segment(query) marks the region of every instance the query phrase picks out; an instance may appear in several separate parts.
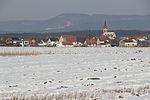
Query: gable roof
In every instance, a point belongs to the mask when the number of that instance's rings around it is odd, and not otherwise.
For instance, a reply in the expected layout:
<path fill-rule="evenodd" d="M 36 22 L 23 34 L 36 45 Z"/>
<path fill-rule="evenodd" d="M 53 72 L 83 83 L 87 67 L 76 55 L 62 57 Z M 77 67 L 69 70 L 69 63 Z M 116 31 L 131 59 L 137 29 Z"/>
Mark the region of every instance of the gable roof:
<path fill-rule="evenodd" d="M 63 35 L 59 38 L 63 38 L 64 40 L 62 42 L 63 45 L 73 45 L 73 42 L 77 42 L 77 37 L 76 37 L 72 35 Z"/>
<path fill-rule="evenodd" d="M 127 39 L 123 40 L 123 42 L 136 42 L 136 40 L 132 39 Z"/>
<path fill-rule="evenodd" d="M 147 38 L 144 36 L 135 36 L 131 37 L 131 39 L 136 39 Z"/>
<path fill-rule="evenodd" d="M 6 40 L 8 41 L 12 41 L 13 40 L 12 37 L 8 37 Z"/>
<path fill-rule="evenodd" d="M 62 35 L 61 37 L 65 39 L 67 43 L 68 42 L 76 42 L 77 41 L 77 37 L 72 35 Z"/>
<path fill-rule="evenodd" d="M 86 40 L 87 44 L 92 45 L 92 44 L 96 44 L 96 38 L 88 38 L 90 37 L 86 38 Z"/>
<path fill-rule="evenodd" d="M 98 39 L 101 41 L 111 40 L 106 36 L 104 35 L 100 36 L 95 38 Z"/>

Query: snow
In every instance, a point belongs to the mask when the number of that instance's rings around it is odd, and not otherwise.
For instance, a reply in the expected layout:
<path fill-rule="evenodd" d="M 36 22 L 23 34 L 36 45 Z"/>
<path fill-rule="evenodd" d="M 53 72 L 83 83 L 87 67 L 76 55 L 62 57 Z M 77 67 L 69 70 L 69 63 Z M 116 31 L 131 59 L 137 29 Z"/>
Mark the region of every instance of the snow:
<path fill-rule="evenodd" d="M 1 47 L 0 52 L 39 52 L 43 54 L 35 56 L 14 56 L 0 57 L 0 96 L 2 97 L 12 95 L 25 94 L 23 95 L 40 94 L 56 94 L 78 92 L 86 92 L 90 94 L 99 93 L 101 94 L 101 99 L 104 100 L 147 100 L 150 98 L 150 78 L 149 80 L 150 74 L 150 48 L 118 48 L 120 47 L 108 48 L 75 48 L 40 48 L 36 47 L 18 48 Z M 118 93 L 113 91 L 119 90 L 124 88 L 123 93 Z M 132 93 L 124 91 L 127 89 L 131 89 Z M 96 79 L 91 79 L 91 80 L 87 78 L 98 78 Z M 135 94 L 134 93 L 139 93 L 139 95 Z"/>
<path fill-rule="evenodd" d="M 44 29 L 46 30 L 49 31 L 47 30 L 59 29 L 63 29 L 69 27 L 73 25 L 71 22 L 72 21 L 66 21 L 65 25 L 63 26 L 56 27 L 46 28 Z"/>

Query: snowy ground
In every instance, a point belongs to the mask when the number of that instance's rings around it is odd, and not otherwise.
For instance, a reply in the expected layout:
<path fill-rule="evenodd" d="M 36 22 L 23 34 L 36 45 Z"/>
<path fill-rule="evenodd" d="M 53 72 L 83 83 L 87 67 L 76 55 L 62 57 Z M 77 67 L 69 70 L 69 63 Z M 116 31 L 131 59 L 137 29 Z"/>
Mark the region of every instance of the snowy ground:
<path fill-rule="evenodd" d="M 22 94 L 26 95 L 39 94 L 56 94 L 77 92 L 81 93 L 84 92 L 88 93 L 92 95 L 98 94 L 100 95 L 96 95 L 98 99 L 107 100 L 149 100 L 150 96 L 150 48 L 120 48 L 114 47 L 116 48 L 0 48 L 0 52 L 33 52 L 31 51 L 43 53 L 41 55 L 35 56 L 18 56 L 4 57 L 0 57 L 0 97 L 4 97 L 6 96 Z"/>

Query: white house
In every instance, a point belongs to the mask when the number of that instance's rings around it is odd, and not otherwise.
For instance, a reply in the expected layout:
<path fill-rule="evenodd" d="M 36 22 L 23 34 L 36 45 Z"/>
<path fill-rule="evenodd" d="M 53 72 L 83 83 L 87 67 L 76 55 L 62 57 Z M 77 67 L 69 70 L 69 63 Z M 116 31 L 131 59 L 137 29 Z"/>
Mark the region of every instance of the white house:
<path fill-rule="evenodd" d="M 56 46 L 61 47 L 74 47 L 75 44 L 76 46 L 77 41 L 77 37 L 70 35 L 64 35 L 60 36 L 59 40 L 59 44 Z"/>
<path fill-rule="evenodd" d="M 55 47 L 59 44 L 59 40 L 56 38 L 49 38 L 47 42 L 47 46 L 50 47 Z"/>
<path fill-rule="evenodd" d="M 47 46 L 47 42 L 44 42 L 42 39 L 40 43 L 38 43 L 38 46 L 43 46 L 41 47 L 46 46 Z"/>
<path fill-rule="evenodd" d="M 127 39 L 119 41 L 119 46 L 122 47 L 137 47 L 138 46 L 138 42 L 134 39 Z"/>

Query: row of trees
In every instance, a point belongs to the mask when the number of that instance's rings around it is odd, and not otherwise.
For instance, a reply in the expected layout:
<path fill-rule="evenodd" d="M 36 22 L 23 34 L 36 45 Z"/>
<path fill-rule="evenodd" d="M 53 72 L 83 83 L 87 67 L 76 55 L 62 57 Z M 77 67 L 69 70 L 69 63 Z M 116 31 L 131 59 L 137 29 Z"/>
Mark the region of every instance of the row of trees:
<path fill-rule="evenodd" d="M 82 31 L 78 31 L 64 32 L 60 32 L 44 33 L 11 33 L 11 32 L 0 34 L 0 37 L 10 37 L 8 36 L 13 37 L 17 37 L 22 38 L 22 37 L 26 38 L 41 39 L 45 39 L 50 37 L 50 36 L 54 37 L 53 36 L 55 37 L 63 35 L 73 35 L 79 37 L 93 37 L 98 36 L 102 34 L 102 31 L 94 30 L 84 30 Z M 146 31 L 132 30 L 111 30 L 115 32 L 118 38 L 120 37 L 127 36 L 127 37 L 134 36 L 146 36 L 150 35 L 150 31 Z"/>

